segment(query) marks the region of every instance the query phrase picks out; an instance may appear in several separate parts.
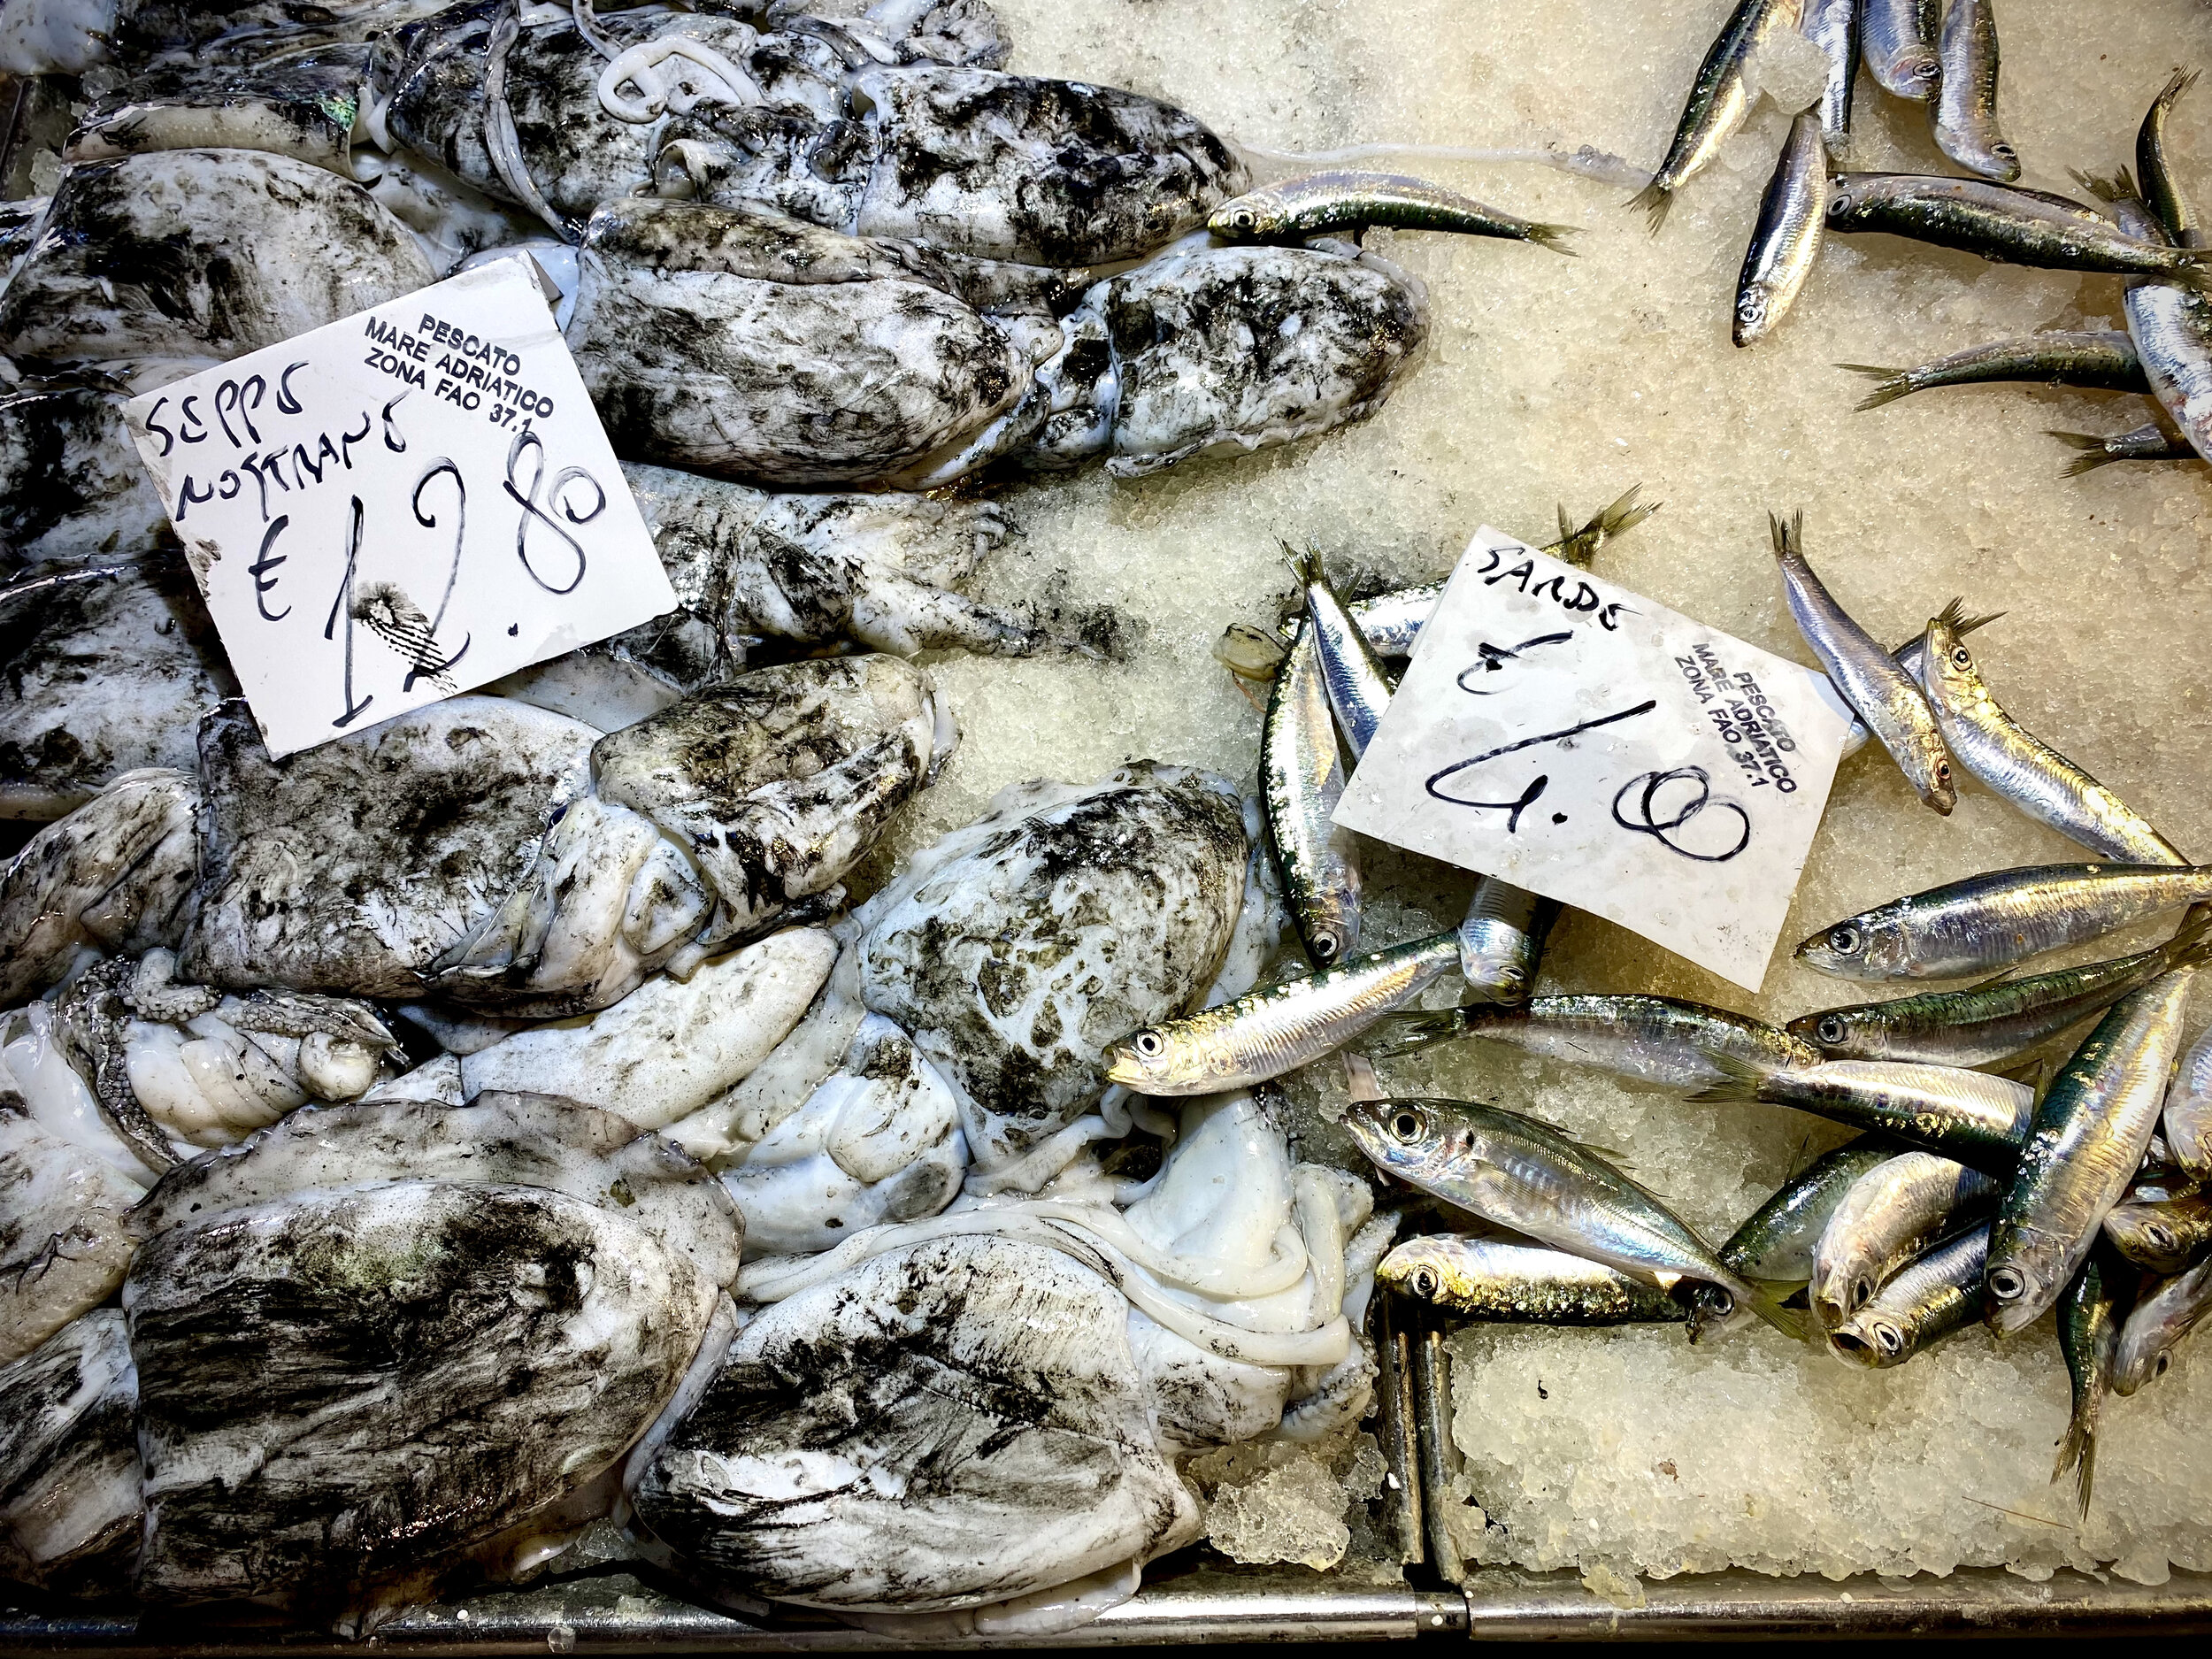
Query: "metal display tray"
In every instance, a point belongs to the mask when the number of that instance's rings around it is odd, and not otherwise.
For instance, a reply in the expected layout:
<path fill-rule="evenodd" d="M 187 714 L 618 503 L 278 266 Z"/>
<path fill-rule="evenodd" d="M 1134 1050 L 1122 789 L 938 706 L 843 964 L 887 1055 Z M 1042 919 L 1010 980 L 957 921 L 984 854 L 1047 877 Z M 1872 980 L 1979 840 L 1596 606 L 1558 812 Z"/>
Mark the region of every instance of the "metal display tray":
<path fill-rule="evenodd" d="M 1461 1566 L 1441 1531 L 1441 1512 L 1422 1500 L 1439 1494 L 1452 1468 L 1443 1326 L 1418 1315 L 1401 1326 L 1379 1297 L 1374 1331 L 1382 1363 L 1377 1428 L 1392 1468 L 1391 1501 L 1409 1582 L 1379 1586 L 1302 1568 L 1233 1568 L 1195 1548 L 1153 1566 L 1137 1596 L 1079 1629 L 1051 1635 L 975 1638 L 931 1647 L 1000 1648 L 1237 1642 L 1601 1639 L 2212 1634 L 2212 1574 L 2178 1573 L 2155 1587 L 2065 1571 L 2041 1583 L 1995 1570 L 1961 1570 L 1946 1578 L 1782 1578 L 1740 1571 L 1642 1582 L 1643 1604 L 1621 1608 L 1587 1590 L 1577 1575 Z M 228 1655 L 345 1654 L 450 1655 L 888 1651 L 908 1644 L 812 1615 L 783 1613 L 762 1623 L 703 1607 L 627 1571 L 605 1571 L 409 1610 L 359 1643 L 269 1617 L 245 1623 L 229 1609 L 120 1611 L 10 1605 L 0 1585 L 0 1655 L 62 1652 Z M 69 84 L 0 78 L 0 196 L 27 194 L 29 155 L 66 132 Z"/>

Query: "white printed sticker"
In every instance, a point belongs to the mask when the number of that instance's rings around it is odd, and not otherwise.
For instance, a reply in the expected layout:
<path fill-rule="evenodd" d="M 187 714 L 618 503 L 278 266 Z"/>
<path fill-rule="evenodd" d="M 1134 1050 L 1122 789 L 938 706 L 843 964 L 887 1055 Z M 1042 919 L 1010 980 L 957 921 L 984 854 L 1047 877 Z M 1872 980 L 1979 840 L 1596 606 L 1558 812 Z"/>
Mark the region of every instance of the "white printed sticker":
<path fill-rule="evenodd" d="M 1339 826 L 1498 878 L 1611 920 L 1747 989 L 1759 989 L 1824 810 L 1851 717 L 1827 679 L 1485 528 L 1479 532 L 1418 638 L 1410 664 L 1333 816 Z"/>
<path fill-rule="evenodd" d="M 494 263 L 132 400 L 125 412 L 272 755 L 294 753 L 610 636 L 673 609 L 676 597 L 532 270 L 518 257 Z"/>

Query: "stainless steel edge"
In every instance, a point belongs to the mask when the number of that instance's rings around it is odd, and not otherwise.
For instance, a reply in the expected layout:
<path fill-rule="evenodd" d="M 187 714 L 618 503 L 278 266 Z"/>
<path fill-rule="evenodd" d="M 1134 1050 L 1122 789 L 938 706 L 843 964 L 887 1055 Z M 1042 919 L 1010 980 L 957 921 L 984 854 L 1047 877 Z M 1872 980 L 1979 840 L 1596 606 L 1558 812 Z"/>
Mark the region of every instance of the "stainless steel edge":
<path fill-rule="evenodd" d="M 2176 1573 L 2165 1585 L 2147 1586 L 2063 1571 L 2040 1584 L 1994 1569 L 1970 1569 L 1939 1578 L 1886 1579 L 1863 1574 L 1837 1583 L 1809 1575 L 1783 1579 L 1740 1571 L 1640 1583 L 1641 1606 L 1619 1607 L 1592 1594 L 1572 1574 L 1527 1574 L 1478 1569 L 1466 1584 L 1470 1635 L 1476 1640 L 1869 1638 L 1910 1635 L 1945 1637 L 2185 1635 L 2212 1632 L 2212 1574 Z"/>

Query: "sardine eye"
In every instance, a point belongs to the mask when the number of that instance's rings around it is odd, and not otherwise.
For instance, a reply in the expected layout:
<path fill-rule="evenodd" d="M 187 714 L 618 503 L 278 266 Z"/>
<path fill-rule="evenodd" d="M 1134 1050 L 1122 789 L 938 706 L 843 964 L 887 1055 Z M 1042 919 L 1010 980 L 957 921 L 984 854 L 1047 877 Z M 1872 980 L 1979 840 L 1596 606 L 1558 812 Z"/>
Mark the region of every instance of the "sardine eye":
<path fill-rule="evenodd" d="M 1433 1272 L 1430 1269 L 1424 1268 L 1416 1270 L 1409 1283 L 1417 1294 L 1425 1297 L 1433 1295 L 1438 1287 L 1438 1282 Z"/>
<path fill-rule="evenodd" d="M 2177 1240 L 2171 1231 L 2162 1224 L 2153 1224 L 2147 1227 L 2145 1235 L 2147 1242 L 2155 1249 L 2162 1253 L 2171 1253 L 2176 1248 Z"/>
<path fill-rule="evenodd" d="M 1517 985 L 1525 981 L 1526 975 L 1523 969 L 1516 965 L 1507 965 L 1499 970 L 1499 978 L 1506 983 Z"/>
<path fill-rule="evenodd" d="M 1829 210 L 1831 216 L 1838 216 L 1849 211 L 1853 203 L 1847 193 L 1839 193 L 1832 200 Z"/>
<path fill-rule="evenodd" d="M 1232 227 L 1240 232 L 1249 233 L 1256 227 L 1254 214 L 1248 210 L 1240 210 L 1232 215 Z"/>
<path fill-rule="evenodd" d="M 1847 1306 L 1849 1310 L 1854 1310 L 1862 1306 L 1870 1299 L 1872 1294 L 1872 1286 L 1866 1279 L 1862 1278 L 1853 1281 L 1849 1287 Z"/>
<path fill-rule="evenodd" d="M 1420 1139 L 1425 1127 L 1424 1117 L 1419 1111 L 1408 1108 L 1402 1108 L 1391 1116 L 1388 1125 L 1389 1132 L 1394 1139 L 1404 1144 L 1412 1144 Z"/>
<path fill-rule="evenodd" d="M 1148 1030 L 1139 1033 L 1133 1041 L 1133 1047 L 1140 1056 L 1148 1059 L 1157 1058 L 1164 1052 L 1165 1045 L 1164 1039 L 1156 1032 Z"/>
<path fill-rule="evenodd" d="M 1840 1017 L 1831 1015 L 1820 1019 L 1816 1028 L 1816 1035 L 1820 1042 L 1829 1045 L 1838 1045 L 1845 1041 L 1848 1033 L 1847 1023 Z"/>
<path fill-rule="evenodd" d="M 1947 761 L 1939 760 L 1934 766 L 1934 776 L 1937 781 L 1948 783 L 1951 778 L 1951 768 Z"/>
<path fill-rule="evenodd" d="M 1839 955 L 1848 956 L 1857 952 L 1863 941 L 1859 928 L 1855 925 L 1847 923 L 1837 926 L 1830 930 L 1827 939 L 1829 949 Z"/>
<path fill-rule="evenodd" d="M 2166 1373 L 2171 1363 L 2170 1351 L 2158 1355 L 2154 1365 L 2154 1376 L 2162 1378 Z"/>
<path fill-rule="evenodd" d="M 2025 1294 L 2026 1285 L 2024 1276 L 2015 1268 L 2007 1265 L 1990 1273 L 1987 1279 L 1987 1288 L 2000 1302 L 2011 1302 L 2018 1300 Z"/>
<path fill-rule="evenodd" d="M 1965 669 L 1972 666 L 1972 658 L 1969 650 L 1962 645 L 1954 647 L 1950 654 L 1952 662 L 1959 668 Z"/>
<path fill-rule="evenodd" d="M 1334 959 L 1340 949 L 1340 941 L 1333 933 L 1323 931 L 1314 933 L 1311 942 L 1313 955 L 1318 960 L 1325 962 Z"/>
<path fill-rule="evenodd" d="M 1871 1330 L 1878 1345 L 1885 1354 L 1893 1356 L 1901 1352 L 1903 1346 L 1902 1335 L 1895 1329 L 1886 1325 L 1875 1325 Z"/>

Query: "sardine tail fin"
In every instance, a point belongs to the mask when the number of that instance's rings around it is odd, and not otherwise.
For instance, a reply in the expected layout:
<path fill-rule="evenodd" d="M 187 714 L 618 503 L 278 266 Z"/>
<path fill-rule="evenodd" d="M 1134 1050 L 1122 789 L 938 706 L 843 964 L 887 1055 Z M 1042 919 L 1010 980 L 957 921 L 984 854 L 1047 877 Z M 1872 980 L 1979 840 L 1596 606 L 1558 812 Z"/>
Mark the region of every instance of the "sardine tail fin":
<path fill-rule="evenodd" d="M 2212 960 L 2212 910 L 2200 914 L 2193 910 L 2185 916 L 2184 924 L 2162 949 L 2169 971 L 2177 968 L 2200 966 Z"/>
<path fill-rule="evenodd" d="M 1640 499 L 1643 486 L 1639 483 L 1632 486 L 1598 514 L 1592 526 L 1601 541 L 1623 533 L 1643 522 L 1660 510 L 1664 502 L 1645 502 Z"/>
<path fill-rule="evenodd" d="M 1802 526 L 1803 513 L 1801 508 L 1786 519 L 1770 511 L 1769 515 L 1770 533 L 1774 551 L 1778 560 L 1786 563 L 1802 560 Z"/>
<path fill-rule="evenodd" d="M 1317 550 L 1309 547 L 1302 551 L 1293 548 L 1289 542 L 1279 538 L 1279 544 L 1281 548 L 1288 568 L 1300 588 L 1302 595 L 1305 588 L 1322 579 L 1321 561 Z"/>
<path fill-rule="evenodd" d="M 1878 383 L 1854 406 L 1862 411 L 1885 406 L 1907 396 L 1916 389 L 1909 372 L 1879 365 L 1839 363 L 1836 366 L 1855 373 L 1873 379 Z"/>
<path fill-rule="evenodd" d="M 1391 1016 L 1378 1023 L 1375 1038 L 1367 1045 L 1370 1052 L 1386 1057 L 1411 1053 L 1463 1034 L 1458 1010 L 1448 1009 Z"/>
<path fill-rule="evenodd" d="M 1650 233 L 1655 235 L 1663 227 L 1671 206 L 1673 198 L 1673 188 L 1655 178 L 1625 204 L 1632 210 L 1640 210 L 1647 215 Z"/>
<path fill-rule="evenodd" d="M 1578 257 L 1578 250 L 1568 244 L 1565 239 L 1580 233 L 1584 227 L 1563 224 L 1531 223 L 1524 233 L 1524 239 L 1555 252 L 1570 257 Z"/>
<path fill-rule="evenodd" d="M 2110 176 L 2097 175 L 2080 170 L 2073 170 L 2071 175 L 2083 188 L 2108 204 L 2116 204 L 2123 202 L 2139 203 L 2142 198 L 2131 172 L 2124 165 Z"/>
<path fill-rule="evenodd" d="M 2071 1418 L 2060 1444 L 2051 1479 L 2055 1484 L 2072 1471 L 2078 1517 L 2086 1518 L 2093 1490 L 2101 1401 L 2093 1394 Z"/>
<path fill-rule="evenodd" d="M 2107 449 L 2105 438 L 2098 434 L 2070 432 L 2051 429 L 2047 434 L 2078 449 L 2082 451 L 2062 469 L 2062 477 L 2080 477 L 2122 458 Z"/>
<path fill-rule="evenodd" d="M 1709 1064 L 1723 1074 L 1719 1080 L 1686 1096 L 1689 1101 L 1700 1102 L 1755 1102 L 1769 1073 L 1767 1069 L 1732 1056 L 1717 1055 L 1707 1057 Z"/>

